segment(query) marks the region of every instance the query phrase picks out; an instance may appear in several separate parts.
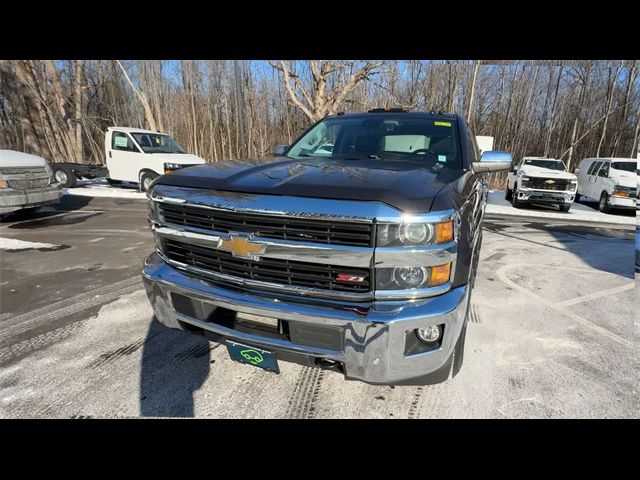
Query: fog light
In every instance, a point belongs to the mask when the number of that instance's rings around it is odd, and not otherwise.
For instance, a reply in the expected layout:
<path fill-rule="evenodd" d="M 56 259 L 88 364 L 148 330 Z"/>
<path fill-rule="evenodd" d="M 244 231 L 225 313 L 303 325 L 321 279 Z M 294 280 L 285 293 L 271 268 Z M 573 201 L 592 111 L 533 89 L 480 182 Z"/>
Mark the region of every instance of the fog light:
<path fill-rule="evenodd" d="M 395 282 L 399 287 L 404 289 L 419 288 L 427 281 L 427 269 L 423 267 L 399 267 L 394 269 L 393 274 L 393 278 Z"/>
<path fill-rule="evenodd" d="M 420 340 L 426 343 L 431 343 L 436 341 L 440 338 L 441 330 L 439 325 L 433 325 L 425 328 L 420 328 L 416 329 L 416 334 Z"/>

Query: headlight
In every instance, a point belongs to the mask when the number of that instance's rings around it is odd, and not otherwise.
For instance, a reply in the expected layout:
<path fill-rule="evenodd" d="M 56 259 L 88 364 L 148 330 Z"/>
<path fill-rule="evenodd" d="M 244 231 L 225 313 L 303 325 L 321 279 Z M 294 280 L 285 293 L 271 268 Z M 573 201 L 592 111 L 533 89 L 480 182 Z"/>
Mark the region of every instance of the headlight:
<path fill-rule="evenodd" d="M 166 162 L 164 164 L 164 174 L 168 174 L 183 167 L 183 166 L 184 165 L 176 163 Z"/>
<path fill-rule="evenodd" d="M 377 237 L 376 246 L 380 247 L 401 246 L 417 246 L 447 243 L 453 241 L 454 237 L 453 221 L 449 221 L 436 223 L 414 223 L 392 224 L 379 224 L 377 228 Z"/>
<path fill-rule="evenodd" d="M 149 222 L 157 221 L 158 219 L 158 209 L 157 204 L 155 201 L 149 200 L 147 201 L 148 207 L 148 218 Z"/>
<path fill-rule="evenodd" d="M 451 270 L 451 263 L 430 267 L 408 267 L 382 268 L 376 269 L 376 290 L 403 290 L 434 287 L 446 284 L 450 280 Z"/>
<path fill-rule="evenodd" d="M 399 232 L 399 239 L 404 244 L 422 244 L 424 243 L 433 237 L 433 227 L 431 224 L 413 223 L 409 223 L 407 224 L 401 224 Z"/>

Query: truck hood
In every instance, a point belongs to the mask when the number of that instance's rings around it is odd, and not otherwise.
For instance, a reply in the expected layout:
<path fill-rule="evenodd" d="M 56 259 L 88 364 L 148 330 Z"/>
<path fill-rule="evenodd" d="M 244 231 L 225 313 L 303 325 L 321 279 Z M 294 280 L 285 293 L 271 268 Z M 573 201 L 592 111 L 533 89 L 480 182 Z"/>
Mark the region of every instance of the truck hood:
<path fill-rule="evenodd" d="M 622 186 L 635 188 L 637 186 L 638 178 L 636 173 L 629 172 L 621 170 L 610 169 L 610 178 L 614 180 L 617 184 Z"/>
<path fill-rule="evenodd" d="M 46 160 L 44 158 L 34 155 L 11 150 L 0 150 L 0 167 L 22 167 L 43 166 L 47 164 Z"/>
<path fill-rule="evenodd" d="M 577 176 L 569 172 L 550 169 L 545 168 L 531 165 L 525 165 L 520 168 L 520 171 L 524 173 L 524 175 L 532 177 L 539 177 L 552 178 L 572 180 L 577 180 Z"/>
<path fill-rule="evenodd" d="M 432 168 L 421 162 L 370 160 L 339 160 L 315 158 L 302 160 L 293 160 L 280 157 L 267 161 L 225 162 L 224 164 L 195 166 L 164 175 L 158 179 L 157 184 L 238 192 L 350 200 L 379 201 L 406 212 L 418 213 L 429 211 L 436 195 L 444 186 L 460 177 L 463 172 L 439 167 Z"/>
<path fill-rule="evenodd" d="M 163 162 L 180 164 L 183 165 L 194 165 L 205 164 L 206 160 L 202 159 L 202 158 L 195 155 L 189 154 L 178 154 L 156 153 L 151 154 L 147 154 L 154 159 L 159 159 L 163 161 Z"/>

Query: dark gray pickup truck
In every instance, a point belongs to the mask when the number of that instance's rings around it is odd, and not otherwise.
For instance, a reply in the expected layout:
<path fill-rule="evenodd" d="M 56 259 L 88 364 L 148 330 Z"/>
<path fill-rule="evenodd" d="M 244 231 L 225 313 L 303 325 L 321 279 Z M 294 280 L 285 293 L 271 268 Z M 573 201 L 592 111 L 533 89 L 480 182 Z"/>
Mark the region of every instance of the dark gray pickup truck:
<path fill-rule="evenodd" d="M 462 116 L 450 114 L 375 109 L 369 112 L 328 116 L 311 127 L 290 146 L 278 148 L 271 162 L 230 162 L 186 168 L 158 178 L 148 192 L 151 224 L 158 249 L 145 260 L 143 279 L 157 319 L 169 327 L 200 334 L 226 345 L 232 359 L 279 373 L 279 362 L 286 361 L 342 372 L 346 377 L 374 384 L 430 384 L 444 381 L 458 373 L 462 363 L 468 311 L 482 240 L 482 226 L 487 190 L 482 174 L 511 168 L 511 154 L 493 151 L 480 154 L 474 137 Z"/>

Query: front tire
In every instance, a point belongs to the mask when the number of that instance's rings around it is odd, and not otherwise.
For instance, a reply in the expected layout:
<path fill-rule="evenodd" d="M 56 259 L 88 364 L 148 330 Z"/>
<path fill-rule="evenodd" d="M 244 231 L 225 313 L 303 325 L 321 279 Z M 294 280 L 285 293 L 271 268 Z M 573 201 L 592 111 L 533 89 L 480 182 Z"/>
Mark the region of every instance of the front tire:
<path fill-rule="evenodd" d="M 513 192 L 507 186 L 507 189 L 505 193 L 505 199 L 508 201 L 512 201 Z"/>
<path fill-rule="evenodd" d="M 563 204 L 565 205 L 560 205 L 560 211 L 564 213 L 565 213 L 569 212 L 571 205 L 572 204 Z"/>
<path fill-rule="evenodd" d="M 574 201 L 577 203 L 580 202 L 581 196 L 580 194 L 576 192 Z"/>
<path fill-rule="evenodd" d="M 159 176 L 156 173 L 152 172 L 145 172 L 141 175 L 140 180 L 140 191 L 142 192 L 146 192 L 149 188 L 151 186 L 151 182 Z"/>
<path fill-rule="evenodd" d="M 72 169 L 67 166 L 53 166 L 53 174 L 56 181 L 60 183 L 63 188 L 74 188 L 77 184 L 77 178 L 75 174 Z"/>
<path fill-rule="evenodd" d="M 603 213 L 610 213 L 611 211 L 611 207 L 609 203 L 609 200 L 607 192 L 602 192 L 599 203 L 599 211 Z"/>
<path fill-rule="evenodd" d="M 514 187 L 514 189 L 512 193 L 512 197 L 511 202 L 512 200 L 512 206 L 515 208 L 521 208 L 523 205 L 523 203 L 518 200 L 517 195 L 517 191 Z"/>

